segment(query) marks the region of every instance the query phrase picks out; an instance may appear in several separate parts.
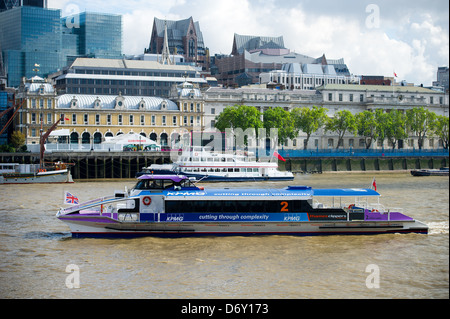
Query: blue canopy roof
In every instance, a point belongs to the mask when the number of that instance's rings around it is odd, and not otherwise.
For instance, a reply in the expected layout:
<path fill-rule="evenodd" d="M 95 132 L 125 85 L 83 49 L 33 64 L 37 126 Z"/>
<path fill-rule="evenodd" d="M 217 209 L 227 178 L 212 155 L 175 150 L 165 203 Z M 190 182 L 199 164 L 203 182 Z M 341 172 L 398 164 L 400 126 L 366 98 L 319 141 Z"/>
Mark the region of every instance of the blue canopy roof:
<path fill-rule="evenodd" d="M 379 193 L 374 190 L 370 189 L 356 188 L 353 188 L 349 189 L 315 189 L 313 190 L 314 194 L 314 196 L 341 197 L 348 196 L 381 196 Z"/>

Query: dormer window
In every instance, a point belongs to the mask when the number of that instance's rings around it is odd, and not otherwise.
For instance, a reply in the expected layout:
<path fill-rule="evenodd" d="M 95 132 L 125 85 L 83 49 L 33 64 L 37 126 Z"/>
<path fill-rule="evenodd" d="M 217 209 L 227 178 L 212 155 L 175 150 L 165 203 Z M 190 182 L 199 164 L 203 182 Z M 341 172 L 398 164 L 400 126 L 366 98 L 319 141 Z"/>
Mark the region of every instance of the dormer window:
<path fill-rule="evenodd" d="M 145 109 L 145 102 L 142 98 L 139 104 L 139 109 L 141 110 Z"/>
<path fill-rule="evenodd" d="M 77 108 L 78 106 L 78 101 L 75 96 L 74 96 L 72 100 L 71 101 L 70 107 L 73 108 Z"/>
<path fill-rule="evenodd" d="M 124 102 L 125 98 L 119 93 L 119 96 L 116 97 L 115 102 L 115 108 L 118 109 L 123 109 L 124 107 Z"/>
<path fill-rule="evenodd" d="M 165 100 L 161 102 L 161 110 L 166 110 L 167 106 L 167 101 Z"/>
<path fill-rule="evenodd" d="M 100 109 L 101 107 L 101 102 L 99 98 L 97 97 L 95 101 L 94 102 L 94 108 L 96 109 Z"/>

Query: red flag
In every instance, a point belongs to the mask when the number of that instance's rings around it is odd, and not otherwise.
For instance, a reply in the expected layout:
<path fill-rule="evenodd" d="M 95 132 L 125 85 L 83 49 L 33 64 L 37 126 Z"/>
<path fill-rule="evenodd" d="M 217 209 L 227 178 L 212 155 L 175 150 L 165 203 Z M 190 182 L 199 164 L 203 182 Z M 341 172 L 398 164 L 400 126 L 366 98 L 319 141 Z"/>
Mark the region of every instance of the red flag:
<path fill-rule="evenodd" d="M 394 71 L 394 76 L 397 77 L 397 75 Z"/>
<path fill-rule="evenodd" d="M 280 160 L 285 161 L 283 162 L 287 161 L 276 151 L 274 151 L 273 155 L 275 156 Z"/>
<path fill-rule="evenodd" d="M 376 192 L 377 189 L 376 182 L 375 178 L 373 178 L 372 185 L 373 188 Z"/>
<path fill-rule="evenodd" d="M 69 121 L 69 118 L 64 118 L 65 121 Z"/>

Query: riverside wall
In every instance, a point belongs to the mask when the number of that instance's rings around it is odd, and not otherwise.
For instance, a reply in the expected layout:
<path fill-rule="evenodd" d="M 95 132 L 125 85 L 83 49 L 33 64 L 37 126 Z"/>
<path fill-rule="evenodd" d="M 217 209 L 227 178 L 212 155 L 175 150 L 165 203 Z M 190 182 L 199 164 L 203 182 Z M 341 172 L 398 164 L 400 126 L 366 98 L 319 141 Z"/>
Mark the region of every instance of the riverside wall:
<path fill-rule="evenodd" d="M 110 179 L 133 178 L 144 167 L 154 164 L 170 163 L 170 152 L 102 152 L 61 152 L 45 154 L 45 162 L 52 162 L 58 161 L 75 164 L 71 168 L 71 172 L 74 179 Z M 447 156 L 422 156 L 388 157 L 384 156 L 376 157 L 362 157 L 358 156 L 338 157 L 286 157 L 286 162 L 279 161 L 280 170 L 288 170 L 294 173 L 314 173 L 337 172 L 394 171 L 449 167 L 449 157 L 447 153 Z M 39 153 L 0 153 L 0 162 L 9 163 L 39 163 Z"/>

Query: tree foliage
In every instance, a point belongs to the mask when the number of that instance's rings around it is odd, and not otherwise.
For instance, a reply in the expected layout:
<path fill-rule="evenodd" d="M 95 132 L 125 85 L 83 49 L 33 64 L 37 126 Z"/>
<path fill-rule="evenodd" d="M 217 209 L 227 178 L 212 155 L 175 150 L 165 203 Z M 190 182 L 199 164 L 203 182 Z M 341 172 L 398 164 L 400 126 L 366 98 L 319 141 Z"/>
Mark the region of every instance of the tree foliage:
<path fill-rule="evenodd" d="M 369 149 L 377 139 L 383 144 L 386 139 L 391 143 L 393 149 L 397 147 L 399 140 L 405 139 L 409 136 L 418 136 L 419 149 L 423 149 L 424 139 L 429 135 L 439 137 L 447 150 L 449 146 L 449 118 L 445 116 L 439 116 L 423 107 L 415 108 L 406 111 L 394 110 L 386 113 L 383 109 L 367 110 L 353 115 L 349 110 L 337 111 L 333 117 L 327 117 L 327 108 L 314 106 L 310 108 L 306 107 L 294 108 L 290 113 L 281 107 L 271 107 L 262 114 L 256 107 L 243 105 L 227 106 L 216 119 L 215 127 L 223 132 L 227 129 L 235 130 L 239 128 L 244 131 L 249 128 L 254 128 L 257 135 L 259 128 L 265 128 L 267 137 L 272 127 L 278 129 L 278 136 L 279 142 L 283 143 L 298 136 L 299 130 L 306 134 L 304 142 L 304 149 L 307 149 L 309 140 L 312 134 L 322 128 L 326 131 L 335 132 L 338 136 L 337 149 L 342 145 L 343 137 L 348 133 L 364 137 L 366 148 Z"/>
<path fill-rule="evenodd" d="M 438 137 L 442 140 L 443 146 L 446 149 L 450 148 L 449 147 L 449 118 L 450 117 L 441 115 L 442 116 L 437 116 L 432 128 L 433 134 Z"/>
<path fill-rule="evenodd" d="M 425 137 L 429 130 L 434 126 L 434 122 L 436 118 L 436 114 L 428 110 L 423 107 L 418 108 L 416 107 L 406 111 L 406 121 L 407 127 L 410 133 L 416 135 L 418 138 L 418 143 L 419 149 L 422 149 Z"/>
<path fill-rule="evenodd" d="M 295 127 L 293 119 L 290 113 L 281 107 L 277 107 L 273 108 L 270 108 L 263 113 L 263 125 L 266 130 L 266 136 L 269 137 L 271 128 L 276 128 L 278 131 L 278 142 L 283 144 L 289 139 L 295 138 L 298 134 L 298 129 Z"/>
<path fill-rule="evenodd" d="M 362 137 L 364 137 L 365 144 L 367 149 L 369 149 L 374 141 L 378 138 L 377 123 L 376 117 L 374 112 L 367 110 L 355 115 L 356 124 L 357 130 L 357 134 Z"/>
<path fill-rule="evenodd" d="M 406 117 L 404 113 L 398 110 L 393 110 L 385 115 L 387 121 L 385 129 L 385 133 L 386 137 L 391 144 L 394 150 L 398 141 L 407 138 L 408 136 L 406 129 Z"/>
<path fill-rule="evenodd" d="M 342 143 L 344 135 L 348 132 L 356 135 L 357 131 L 356 120 L 354 115 L 350 111 L 346 110 L 342 110 L 335 113 L 334 117 L 329 118 L 325 126 L 326 131 L 336 132 L 338 135 L 338 142 L 336 148 L 339 148 Z"/>
<path fill-rule="evenodd" d="M 252 106 L 241 105 L 227 106 L 216 118 L 215 127 L 220 130 L 224 132 L 227 128 L 232 129 L 240 128 L 243 130 L 250 128 L 254 128 L 257 132 L 258 128 L 262 128 L 263 124 L 261 118 L 261 114 L 256 108 Z"/>
<path fill-rule="evenodd" d="M 16 150 L 20 148 L 25 145 L 25 141 L 26 139 L 25 134 L 20 131 L 14 131 L 11 135 L 10 142 L 11 146 L 15 148 Z"/>
<path fill-rule="evenodd" d="M 304 144 L 304 149 L 306 149 L 311 135 L 316 132 L 326 124 L 328 118 L 326 113 L 327 109 L 323 107 L 314 106 L 311 108 L 304 107 L 302 108 L 296 108 L 291 111 L 291 116 L 293 119 L 294 124 L 297 129 L 302 131 L 306 134 L 306 138 Z"/>

